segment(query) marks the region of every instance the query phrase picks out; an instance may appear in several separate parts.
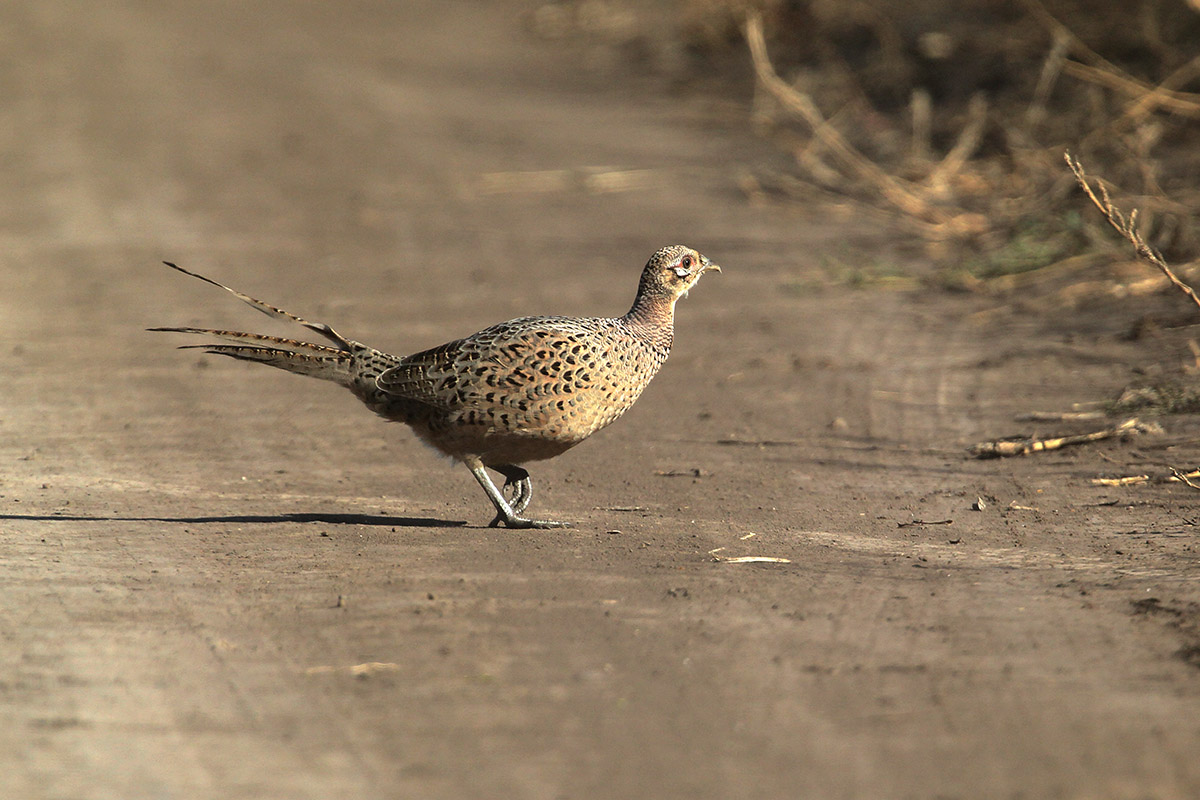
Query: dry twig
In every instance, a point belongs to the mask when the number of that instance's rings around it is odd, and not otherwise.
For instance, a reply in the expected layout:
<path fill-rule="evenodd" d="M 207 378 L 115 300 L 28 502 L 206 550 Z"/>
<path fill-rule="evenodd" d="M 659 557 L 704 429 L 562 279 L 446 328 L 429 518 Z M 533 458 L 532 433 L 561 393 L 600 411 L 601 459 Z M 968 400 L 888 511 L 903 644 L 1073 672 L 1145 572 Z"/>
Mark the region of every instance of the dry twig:
<path fill-rule="evenodd" d="M 1184 473 L 1174 467 L 1170 467 L 1174 479 L 1183 483 L 1193 489 L 1200 490 L 1200 486 L 1192 481 L 1191 478 L 1200 477 L 1200 472 Z"/>
<path fill-rule="evenodd" d="M 1024 455 L 1060 449 L 1066 446 L 1086 443 L 1113 438 L 1124 438 L 1143 433 L 1161 433 L 1163 429 L 1155 423 L 1144 423 L 1136 418 L 1131 418 L 1115 426 L 1090 433 L 1048 438 L 1024 438 L 1020 437 L 991 440 L 975 444 L 968 451 L 977 458 L 997 458 Z"/>
<path fill-rule="evenodd" d="M 1115 74 L 1124 74 L 1120 69 L 1106 60 L 1093 50 L 1060 21 L 1038 0 L 1021 0 L 1021 4 L 1049 30 L 1057 38 L 1061 38 L 1068 42 L 1070 49 L 1080 57 L 1093 64 L 1105 70 Z"/>
<path fill-rule="evenodd" d="M 394 671 L 399 670 L 399 665 L 391 662 L 367 662 L 359 664 L 344 666 L 325 665 L 310 667 L 303 671 L 307 675 L 330 674 L 346 674 L 358 677 L 368 676 L 379 672 Z"/>
<path fill-rule="evenodd" d="M 1145 474 L 1125 476 L 1113 478 L 1099 478 L 1091 480 L 1093 484 L 1114 487 L 1137 485 L 1148 483 L 1158 483 L 1181 482 L 1192 488 L 1200 490 L 1200 484 L 1194 483 L 1192 479 L 1200 479 L 1200 469 L 1184 472 L 1172 466 L 1167 466 L 1171 474 L 1161 474 L 1155 475 Z"/>
<path fill-rule="evenodd" d="M 957 174 L 978 149 L 987 120 L 988 104 L 984 93 L 976 93 L 969 101 L 967 114 L 968 120 L 959 135 L 954 145 L 944 158 L 930 174 L 925 183 L 935 191 L 941 191 L 947 182 Z"/>
<path fill-rule="evenodd" d="M 718 547 L 707 552 L 714 562 L 729 563 L 770 563 L 789 564 L 793 562 L 789 559 L 780 557 L 760 556 L 730 556 L 718 555 L 727 548 L 724 547 Z"/>
<path fill-rule="evenodd" d="M 1170 281 L 1173 285 L 1185 294 L 1200 308 L 1200 299 L 1192 288 L 1177 277 L 1157 251 L 1147 244 L 1137 228 L 1138 210 L 1134 209 L 1127 218 L 1111 201 L 1107 189 L 1102 181 L 1097 182 L 1100 192 L 1099 198 L 1088 181 L 1080 162 L 1069 154 L 1065 153 L 1066 162 L 1081 186 L 1091 200 L 1104 215 L 1111 225 L 1125 238 L 1134 245 L 1137 256 L 1157 267 Z"/>
<path fill-rule="evenodd" d="M 1015 421 L 1052 422 L 1090 420 L 1101 419 L 1105 416 L 1104 412 L 1098 411 L 1076 411 L 1072 412 L 1031 412 L 1015 415 Z"/>
<path fill-rule="evenodd" d="M 1105 59 L 1085 43 L 1060 21 L 1038 0 L 1021 0 L 1023 6 L 1054 35 L 1055 39 L 1065 41 L 1070 51 L 1087 63 L 1067 61 L 1063 64 L 1063 71 L 1073 76 L 1137 98 L 1137 103 L 1146 102 L 1152 108 L 1161 107 L 1173 113 L 1191 117 L 1200 115 L 1200 95 L 1176 91 L 1170 87 L 1186 82 L 1194 66 L 1189 64 L 1178 70 L 1156 87 L 1139 80 Z"/>
<path fill-rule="evenodd" d="M 1046 104 L 1066 61 L 1066 56 L 1071 43 L 1070 36 L 1060 31 L 1055 31 L 1053 38 L 1053 44 L 1044 61 L 1034 93 L 1025 115 L 1025 128 L 1027 133 L 1042 123 L 1046 115 Z"/>
<path fill-rule="evenodd" d="M 1101 68 L 1067 60 L 1064 65 L 1064 72 L 1075 77 L 1118 91 L 1135 98 L 1138 103 L 1145 102 L 1151 108 L 1161 108 L 1171 113 L 1192 118 L 1200 117 L 1200 97 L 1194 94 L 1181 92 L 1167 88 L 1163 85 L 1152 86 L 1136 79 L 1114 67 Z"/>
<path fill-rule="evenodd" d="M 1114 487 L 1132 485 L 1149 482 L 1152 478 L 1147 474 L 1113 478 L 1099 478 L 1091 480 L 1094 485 L 1112 486 Z"/>
<path fill-rule="evenodd" d="M 1173 72 L 1150 91 L 1131 103 L 1122 114 L 1121 120 L 1131 120 L 1136 121 L 1154 111 L 1165 103 L 1173 101 L 1177 102 L 1186 101 L 1188 105 L 1200 108 L 1200 103 L 1190 98 L 1198 98 L 1193 94 L 1186 95 L 1172 94 L 1176 87 L 1188 83 L 1200 72 L 1200 56 L 1197 56 Z"/>

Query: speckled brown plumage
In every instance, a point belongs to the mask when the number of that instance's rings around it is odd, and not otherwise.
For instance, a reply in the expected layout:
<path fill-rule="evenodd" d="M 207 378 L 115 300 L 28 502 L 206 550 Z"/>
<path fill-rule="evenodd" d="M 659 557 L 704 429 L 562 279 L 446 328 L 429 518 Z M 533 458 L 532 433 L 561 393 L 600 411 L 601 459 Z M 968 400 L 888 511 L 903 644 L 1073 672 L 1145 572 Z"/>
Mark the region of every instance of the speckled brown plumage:
<path fill-rule="evenodd" d="M 530 478 L 520 464 L 557 456 L 618 418 L 629 409 L 666 360 L 672 344 L 674 305 L 706 271 L 721 269 L 692 249 L 676 244 L 655 252 L 643 271 L 635 301 L 628 314 L 618 318 L 524 317 L 497 324 L 464 338 L 405 357 L 392 356 L 341 336 L 326 325 L 307 321 L 172 264 L 167 265 L 224 289 L 266 314 L 300 323 L 331 341 L 333 346 L 243 332 L 179 327 L 150 329 L 209 335 L 229 343 L 186 346 L 337 382 L 346 386 L 378 415 L 409 425 L 424 442 L 469 466 L 498 512 L 492 523 L 512 527 L 551 527 L 563 524 L 522 517 L 532 494 Z M 506 477 L 505 488 L 514 487 L 511 499 L 496 488 L 484 467 L 493 468 Z"/>

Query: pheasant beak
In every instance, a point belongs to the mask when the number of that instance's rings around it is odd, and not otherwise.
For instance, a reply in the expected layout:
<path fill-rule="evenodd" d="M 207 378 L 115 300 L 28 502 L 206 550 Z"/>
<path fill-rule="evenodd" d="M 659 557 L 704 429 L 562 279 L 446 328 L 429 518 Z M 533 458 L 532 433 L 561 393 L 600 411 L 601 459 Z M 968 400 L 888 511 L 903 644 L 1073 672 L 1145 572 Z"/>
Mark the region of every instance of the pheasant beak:
<path fill-rule="evenodd" d="M 722 272 L 721 267 L 717 264 L 713 263 L 706 257 L 701 256 L 702 260 L 700 274 L 711 271 L 718 272 Z"/>

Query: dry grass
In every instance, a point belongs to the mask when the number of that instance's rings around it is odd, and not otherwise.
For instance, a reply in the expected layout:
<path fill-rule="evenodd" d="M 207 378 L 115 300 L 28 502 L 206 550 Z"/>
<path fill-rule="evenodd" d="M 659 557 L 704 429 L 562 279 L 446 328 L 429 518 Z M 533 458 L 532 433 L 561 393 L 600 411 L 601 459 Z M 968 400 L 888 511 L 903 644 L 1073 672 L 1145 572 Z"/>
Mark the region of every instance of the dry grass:
<path fill-rule="evenodd" d="M 755 122 L 795 155 L 795 170 L 784 174 L 756 172 L 752 182 L 758 202 L 773 196 L 790 203 L 827 195 L 887 211 L 898 227 L 929 243 L 928 254 L 956 265 L 970 283 L 1056 264 L 1102 242 L 1092 216 L 1082 216 L 1071 176 L 1061 168 L 1061 153 L 1069 148 L 1131 188 L 1146 240 L 1184 262 L 1200 254 L 1196 223 L 1200 208 L 1200 92 L 1200 15 L 1172 0 L 1134 4 L 1106 4 L 1102 14 L 1093 6 L 1025 0 L 998 13 L 996 3 L 856 3 L 710 2 L 697 4 L 727 20 L 742 13 L 741 29 L 755 73 Z M 805 22 L 808 43 L 798 45 L 795 27 Z"/>

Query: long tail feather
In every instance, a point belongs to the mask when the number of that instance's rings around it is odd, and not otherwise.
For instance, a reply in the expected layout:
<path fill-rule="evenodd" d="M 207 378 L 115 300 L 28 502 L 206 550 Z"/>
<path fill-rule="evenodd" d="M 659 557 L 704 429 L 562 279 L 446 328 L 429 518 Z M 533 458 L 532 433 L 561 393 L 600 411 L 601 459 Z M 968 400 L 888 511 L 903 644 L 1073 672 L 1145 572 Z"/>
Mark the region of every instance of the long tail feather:
<path fill-rule="evenodd" d="M 166 266 L 222 289 L 228 292 L 257 310 L 273 318 L 284 319 L 297 323 L 323 336 L 336 344 L 343 350 L 351 349 L 351 342 L 338 334 L 329 326 L 323 323 L 314 323 L 263 302 L 233 289 L 207 277 L 183 268 L 171 262 L 163 261 Z"/>
<path fill-rule="evenodd" d="M 230 344 L 209 344 L 185 345 L 180 349 L 199 349 L 212 354 L 222 355 L 241 360 L 262 363 L 294 373 L 333 381 L 349 387 L 355 382 L 354 367 L 356 354 L 370 349 L 344 338 L 324 324 L 313 323 L 236 291 L 204 276 L 189 271 L 169 262 L 162 262 L 178 271 L 225 290 L 266 315 L 295 322 L 321 335 L 335 343 L 336 347 L 277 336 L 236 331 L 185 326 L 156 327 L 147 329 L 152 331 L 175 332 L 208 336 Z"/>
<path fill-rule="evenodd" d="M 340 349 L 318 344 L 276 336 L 236 331 L 190 327 L 153 327 L 146 330 L 156 332 L 175 332 L 210 336 L 225 341 L 244 346 L 249 342 L 267 343 L 275 349 L 302 354 L 318 353 L 325 355 L 334 355 L 347 352 Z M 204 345 L 190 345 L 185 347 L 203 347 Z"/>
<path fill-rule="evenodd" d="M 276 367 L 292 373 L 330 380 L 347 385 L 352 377 L 352 358 L 350 354 L 326 348 L 331 354 L 327 355 L 305 354 L 279 348 L 244 345 L 201 344 L 182 346 L 178 349 L 200 349 L 207 353 L 227 356 L 239 360 L 261 363 Z"/>

